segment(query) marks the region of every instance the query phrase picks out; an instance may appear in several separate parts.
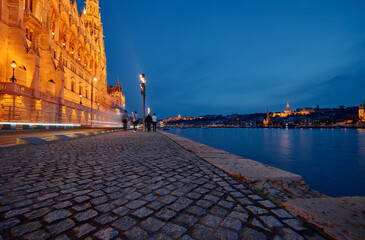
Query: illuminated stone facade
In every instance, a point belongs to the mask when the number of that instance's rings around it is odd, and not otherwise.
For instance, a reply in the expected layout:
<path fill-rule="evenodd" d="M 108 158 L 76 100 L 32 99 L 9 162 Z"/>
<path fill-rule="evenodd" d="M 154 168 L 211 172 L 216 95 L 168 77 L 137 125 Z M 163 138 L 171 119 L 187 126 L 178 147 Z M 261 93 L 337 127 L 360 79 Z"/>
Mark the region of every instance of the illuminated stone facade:
<path fill-rule="evenodd" d="M 119 80 L 118 78 L 116 87 L 115 88 L 112 84 L 111 86 L 107 88 L 108 93 L 111 98 L 112 102 L 112 107 L 114 108 L 125 109 L 125 96 L 124 96 L 122 87 L 119 82 Z"/>
<path fill-rule="evenodd" d="M 107 83 L 106 60 L 102 26 L 98 0 L 86 0 L 86 7 L 79 15 L 76 1 L 64 0 L 0 0 L 0 122 L 76 123 L 89 124 L 90 120 L 109 121 L 117 119 L 116 111 L 112 107 L 112 98 L 107 91 Z M 16 82 L 10 80 L 13 75 L 11 64 L 14 60 L 17 65 L 14 70 Z M 124 96 L 120 95 L 120 104 L 125 105 Z"/>
<path fill-rule="evenodd" d="M 365 121 L 365 107 L 363 102 L 361 102 L 359 109 L 359 119 L 363 121 Z"/>

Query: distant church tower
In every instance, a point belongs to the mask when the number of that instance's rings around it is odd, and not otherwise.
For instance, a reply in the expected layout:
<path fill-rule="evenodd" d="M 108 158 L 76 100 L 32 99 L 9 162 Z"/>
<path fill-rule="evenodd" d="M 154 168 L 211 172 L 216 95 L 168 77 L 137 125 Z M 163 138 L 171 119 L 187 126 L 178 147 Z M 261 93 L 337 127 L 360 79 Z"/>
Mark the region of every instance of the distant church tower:
<path fill-rule="evenodd" d="M 364 121 L 365 119 L 365 109 L 364 109 L 365 107 L 363 101 L 361 101 L 359 109 L 359 119 Z"/>
<path fill-rule="evenodd" d="M 267 110 L 267 114 L 266 118 L 263 122 L 263 123 L 265 127 L 272 124 L 270 116 L 268 109 Z"/>

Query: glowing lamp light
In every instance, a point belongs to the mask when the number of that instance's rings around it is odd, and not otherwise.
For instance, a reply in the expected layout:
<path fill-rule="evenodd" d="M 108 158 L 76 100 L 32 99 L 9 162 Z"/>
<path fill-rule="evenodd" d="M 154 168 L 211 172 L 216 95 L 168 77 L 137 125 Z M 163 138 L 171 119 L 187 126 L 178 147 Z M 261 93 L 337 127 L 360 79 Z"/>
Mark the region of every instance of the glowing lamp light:
<path fill-rule="evenodd" d="M 85 9 L 83 12 L 84 16 L 87 12 Z"/>
<path fill-rule="evenodd" d="M 67 43 L 63 42 L 63 46 L 67 45 L 65 44 Z"/>
<path fill-rule="evenodd" d="M 82 98 L 82 94 L 80 94 L 80 98 Z"/>
<path fill-rule="evenodd" d="M 55 34 L 55 32 L 52 32 L 53 37 Z"/>
<path fill-rule="evenodd" d="M 97 80 L 97 78 L 95 77 L 93 79 L 95 83 Z"/>
<path fill-rule="evenodd" d="M 73 50 L 71 53 L 72 54 L 74 54 Z"/>
<path fill-rule="evenodd" d="M 11 66 L 14 70 L 17 66 L 17 63 L 14 61 L 11 62 Z"/>

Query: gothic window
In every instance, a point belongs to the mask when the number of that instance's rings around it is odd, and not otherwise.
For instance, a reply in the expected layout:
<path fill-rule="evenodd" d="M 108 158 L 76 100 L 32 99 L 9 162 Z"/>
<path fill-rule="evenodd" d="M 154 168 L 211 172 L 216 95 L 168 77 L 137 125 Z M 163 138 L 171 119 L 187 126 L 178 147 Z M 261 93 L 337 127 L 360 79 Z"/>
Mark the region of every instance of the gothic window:
<path fill-rule="evenodd" d="M 74 92 L 75 92 L 75 82 L 73 79 L 71 82 L 71 91 Z"/>

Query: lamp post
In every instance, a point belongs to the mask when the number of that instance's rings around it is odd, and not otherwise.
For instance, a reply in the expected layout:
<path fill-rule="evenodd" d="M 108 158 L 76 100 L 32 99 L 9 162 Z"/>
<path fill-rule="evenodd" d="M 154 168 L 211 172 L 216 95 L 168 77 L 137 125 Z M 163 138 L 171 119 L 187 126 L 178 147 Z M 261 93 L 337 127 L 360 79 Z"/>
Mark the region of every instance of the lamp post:
<path fill-rule="evenodd" d="M 140 80 L 141 80 L 140 86 L 142 90 L 141 93 L 143 97 L 143 133 L 145 130 L 145 99 L 146 95 L 145 91 L 146 91 L 145 85 L 146 83 L 145 74 L 141 74 L 140 76 Z"/>
<path fill-rule="evenodd" d="M 91 127 L 93 124 L 93 97 L 94 83 L 95 81 L 96 83 L 97 79 L 98 78 L 94 77 L 92 82 L 92 86 L 91 99 Z M 99 107 L 99 102 L 98 105 Z"/>
<path fill-rule="evenodd" d="M 10 77 L 10 79 L 13 83 L 16 82 L 15 73 L 15 68 L 17 67 L 17 63 L 14 61 L 11 62 L 11 67 L 13 71 L 13 75 L 11 79 Z"/>
<path fill-rule="evenodd" d="M 13 74 L 11 78 L 10 77 L 10 81 L 14 83 L 16 82 L 15 73 L 15 68 L 17 67 L 17 63 L 13 60 L 10 65 L 11 65 L 12 71 L 13 69 Z M 15 95 L 13 95 L 13 105 L 12 118 L 14 122 L 15 114 Z"/>

